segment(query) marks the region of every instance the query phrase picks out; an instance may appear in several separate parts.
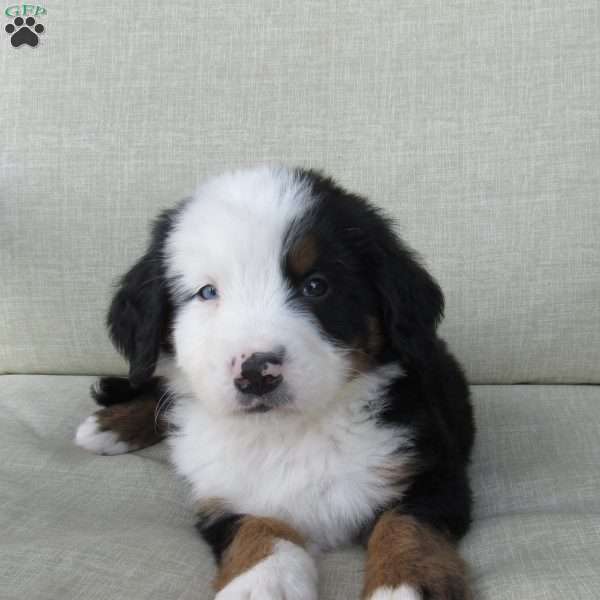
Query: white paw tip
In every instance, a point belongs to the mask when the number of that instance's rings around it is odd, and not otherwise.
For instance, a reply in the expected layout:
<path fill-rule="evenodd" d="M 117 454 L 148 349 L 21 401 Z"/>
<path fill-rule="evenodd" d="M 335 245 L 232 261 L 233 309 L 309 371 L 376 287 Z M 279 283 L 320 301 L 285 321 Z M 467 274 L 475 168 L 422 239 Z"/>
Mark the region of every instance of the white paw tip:
<path fill-rule="evenodd" d="M 275 543 L 273 553 L 267 558 L 234 579 L 216 595 L 216 600 L 317 600 L 317 571 L 312 557 L 302 548 L 282 539 Z"/>
<path fill-rule="evenodd" d="M 422 600 L 422 596 L 416 589 L 409 585 L 403 584 L 401 586 L 394 588 L 388 587 L 386 586 L 378 588 L 369 598 L 369 600 Z"/>
<path fill-rule="evenodd" d="M 96 415 L 92 415 L 85 419 L 78 428 L 75 437 L 75 444 L 93 453 L 104 455 L 114 455 L 126 453 L 130 450 L 129 445 L 125 442 L 119 440 L 114 432 L 110 431 L 100 431 Z"/>

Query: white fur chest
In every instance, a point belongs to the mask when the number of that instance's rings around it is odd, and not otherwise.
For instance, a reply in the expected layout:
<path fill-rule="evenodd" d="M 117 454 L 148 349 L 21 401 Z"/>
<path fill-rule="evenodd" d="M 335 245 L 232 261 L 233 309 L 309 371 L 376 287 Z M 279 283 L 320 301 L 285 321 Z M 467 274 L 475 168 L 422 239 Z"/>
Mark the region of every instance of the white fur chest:
<path fill-rule="evenodd" d="M 371 379 L 355 386 L 354 400 L 345 398 L 330 415 L 317 421 L 309 421 L 295 414 L 271 413 L 230 417 L 216 417 L 207 413 L 199 403 L 182 398 L 170 418 L 180 431 L 171 437 L 172 458 L 178 472 L 191 483 L 194 501 L 218 497 L 233 512 L 280 518 L 292 525 L 321 548 L 329 548 L 348 542 L 383 503 L 400 496 L 402 490 L 389 477 L 390 471 L 399 475 L 410 459 L 410 453 L 398 454 L 398 448 L 408 446 L 409 432 L 397 428 L 378 426 L 365 410 L 365 400 L 379 392 L 381 381 Z"/>

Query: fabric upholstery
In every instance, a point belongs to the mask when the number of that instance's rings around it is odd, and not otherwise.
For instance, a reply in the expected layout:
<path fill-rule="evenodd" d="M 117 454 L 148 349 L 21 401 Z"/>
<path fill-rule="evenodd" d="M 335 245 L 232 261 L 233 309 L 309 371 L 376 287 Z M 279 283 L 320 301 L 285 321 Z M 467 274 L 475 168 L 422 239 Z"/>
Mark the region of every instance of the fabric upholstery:
<path fill-rule="evenodd" d="M 86 394 L 93 379 L 86 376 L 0 376 L 0 532 L 0 596 L 5 600 L 73 600 L 77 598 L 123 600 L 209 600 L 214 567 L 210 553 L 193 528 L 193 515 L 184 484 L 169 470 L 164 443 L 134 454 L 111 457 L 94 456 L 74 446 L 71 439 L 78 423 L 94 409 Z M 597 386 L 473 386 L 479 433 L 472 469 L 476 506 L 474 527 L 461 546 L 470 565 L 477 600 L 596 600 L 600 586 L 600 390 Z M 325 555 L 319 562 L 322 600 L 359 598 L 364 556 L 358 547 Z"/>
<path fill-rule="evenodd" d="M 82 374 L 126 372 L 108 341 L 103 324 L 114 281 L 142 252 L 150 218 L 193 190 L 200 179 L 226 169 L 266 161 L 323 168 L 351 189 L 368 195 L 396 218 L 400 234 L 420 252 L 446 292 L 447 310 L 442 330 L 474 383 L 600 383 L 600 77 L 600 4 L 595 0 L 453 0 L 359 2 L 184 0 L 169 4 L 46 0 L 40 46 L 13 48 L 3 27 L 12 19 L 0 17 L 0 373 L 55 373 L 63 375 L 0 375 L 0 597 L 4 600 L 152 600 L 211 599 L 212 557 L 196 533 L 184 484 L 168 468 L 164 444 L 128 456 L 98 457 L 76 448 L 71 441 L 76 425 L 93 409 L 87 390 L 93 379 Z M 587 385 L 473 385 L 479 433 L 472 470 L 476 502 L 475 526 L 462 545 L 478 600 L 596 600 L 600 586 L 600 387 Z M 319 560 L 323 600 L 358 598 L 362 576 L 362 549 L 346 548 Z"/>
<path fill-rule="evenodd" d="M 595 0 L 550 0 L 539 2 L 476 0 L 401 2 L 222 1 L 159 3 L 136 3 L 82 0 L 77 4 L 47 0 L 40 46 L 12 48 L 2 26 L 0 40 L 0 131 L 0 372 L 121 373 L 125 367 L 109 344 L 102 324 L 114 281 L 141 252 L 150 217 L 189 193 L 204 176 L 241 165 L 276 161 L 324 168 L 350 188 L 368 195 L 393 214 L 404 237 L 420 251 L 447 295 L 447 318 L 442 330 L 462 359 L 472 382 L 600 382 L 600 309 L 600 201 L 600 78 L 600 4 Z"/>

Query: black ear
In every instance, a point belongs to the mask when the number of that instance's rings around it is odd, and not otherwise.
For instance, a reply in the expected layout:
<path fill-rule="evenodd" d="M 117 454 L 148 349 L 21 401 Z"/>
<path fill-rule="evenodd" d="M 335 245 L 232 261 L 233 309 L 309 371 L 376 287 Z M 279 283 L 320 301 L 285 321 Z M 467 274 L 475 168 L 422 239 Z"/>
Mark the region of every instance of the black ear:
<path fill-rule="evenodd" d="M 129 361 L 129 378 L 131 386 L 135 388 L 148 381 L 153 375 L 161 348 L 167 341 L 171 308 L 164 272 L 162 250 L 165 238 L 171 226 L 172 212 L 164 212 L 154 224 L 151 241 L 147 251 L 121 279 L 107 316 L 107 323 L 111 339 L 117 348 Z"/>
<path fill-rule="evenodd" d="M 385 337 L 388 345 L 407 362 L 423 364 L 436 342 L 436 328 L 443 316 L 444 300 L 440 287 L 418 260 L 416 256 L 394 233 L 393 224 L 380 211 L 361 196 L 349 193 L 332 180 L 315 171 L 306 171 L 299 169 L 299 175 L 310 182 L 313 196 L 320 199 L 313 217 L 317 221 L 327 222 L 326 212 L 336 215 L 332 225 L 351 246 L 355 254 L 363 259 L 363 275 L 377 298 Z M 318 215 L 319 206 L 323 213 Z"/>
<path fill-rule="evenodd" d="M 377 233 L 374 242 L 376 248 L 374 259 L 373 270 L 376 276 L 376 287 L 380 301 L 385 332 L 393 348 L 411 360 L 422 361 L 435 339 L 437 326 L 443 317 L 444 297 L 438 284 L 420 263 L 414 253 L 401 242 L 392 231 L 388 224 Z"/>

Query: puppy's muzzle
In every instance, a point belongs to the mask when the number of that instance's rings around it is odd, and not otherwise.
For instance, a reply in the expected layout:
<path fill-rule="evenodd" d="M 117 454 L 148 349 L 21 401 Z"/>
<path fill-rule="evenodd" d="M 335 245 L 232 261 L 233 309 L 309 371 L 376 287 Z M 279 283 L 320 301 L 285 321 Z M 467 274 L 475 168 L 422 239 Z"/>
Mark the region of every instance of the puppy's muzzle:
<path fill-rule="evenodd" d="M 256 396 L 261 396 L 269 393 L 273 391 L 280 385 L 283 380 L 282 370 L 283 352 L 257 352 L 242 360 L 240 372 L 240 376 L 234 379 L 235 387 L 244 394 L 248 394 Z"/>

